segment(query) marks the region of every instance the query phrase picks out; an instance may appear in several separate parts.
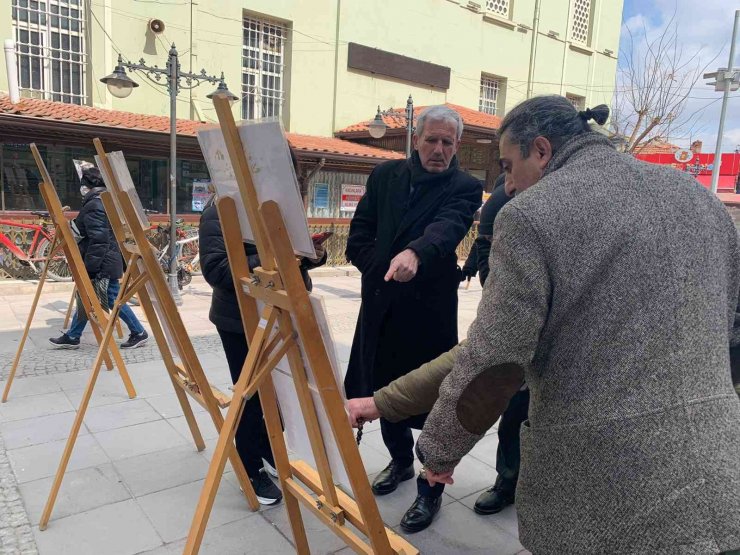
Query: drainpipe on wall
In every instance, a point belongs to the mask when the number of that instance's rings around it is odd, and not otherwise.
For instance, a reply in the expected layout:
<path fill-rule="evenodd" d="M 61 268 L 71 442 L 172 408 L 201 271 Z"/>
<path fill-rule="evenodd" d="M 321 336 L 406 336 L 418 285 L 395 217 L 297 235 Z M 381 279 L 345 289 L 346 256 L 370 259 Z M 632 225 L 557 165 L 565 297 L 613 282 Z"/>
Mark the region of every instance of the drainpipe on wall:
<path fill-rule="evenodd" d="M 114 66 L 114 46 L 111 38 L 113 33 L 112 24 L 112 0 L 104 0 L 102 5 L 103 13 L 103 35 L 104 47 L 103 51 L 104 67 L 107 69 Z M 113 95 L 108 92 L 107 87 L 103 87 L 103 91 L 105 102 L 104 108 L 113 109 Z M 92 3 L 90 7 L 92 12 Z"/>
<path fill-rule="evenodd" d="M 339 46 L 340 28 L 341 0 L 337 0 L 336 17 L 335 42 L 335 64 L 334 73 L 333 94 L 332 115 L 331 130 L 332 136 L 336 128 L 336 120 L 337 98 L 338 76 Z"/>
<path fill-rule="evenodd" d="M 532 37 L 527 86 L 527 99 L 531 98 L 533 89 L 534 69 L 539 30 L 540 8 L 540 4 L 541 0 L 536 0 L 535 3 L 532 31 Z"/>
<path fill-rule="evenodd" d="M 563 57 L 562 61 L 561 72 L 560 95 L 565 97 L 566 93 L 565 83 L 566 67 L 567 57 L 568 59 L 571 18 L 572 12 L 572 2 L 569 2 L 565 28 L 565 34 L 563 42 Z"/>
<path fill-rule="evenodd" d="M 18 103 L 20 99 L 20 94 L 18 82 L 17 63 L 16 59 L 15 44 L 13 39 L 5 39 L 4 45 L 8 84 L 8 90 L 11 103 L 14 104 Z"/>

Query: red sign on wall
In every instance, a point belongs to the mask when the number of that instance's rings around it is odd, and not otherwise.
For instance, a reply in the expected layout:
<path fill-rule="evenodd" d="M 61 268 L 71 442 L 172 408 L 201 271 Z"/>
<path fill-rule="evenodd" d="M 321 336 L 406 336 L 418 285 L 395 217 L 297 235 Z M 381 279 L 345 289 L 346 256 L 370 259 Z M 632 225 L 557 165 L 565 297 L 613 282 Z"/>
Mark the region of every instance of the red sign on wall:
<path fill-rule="evenodd" d="M 355 211 L 360 200 L 365 193 L 366 187 L 363 185 L 357 185 L 341 184 L 341 200 L 340 211 L 353 212 Z"/>

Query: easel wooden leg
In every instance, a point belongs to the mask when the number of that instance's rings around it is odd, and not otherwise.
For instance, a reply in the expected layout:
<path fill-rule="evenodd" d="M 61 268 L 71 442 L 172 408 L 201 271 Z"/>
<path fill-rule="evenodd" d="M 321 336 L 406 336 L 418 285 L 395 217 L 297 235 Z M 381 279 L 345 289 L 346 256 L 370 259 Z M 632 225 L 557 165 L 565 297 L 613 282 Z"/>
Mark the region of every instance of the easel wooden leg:
<path fill-rule="evenodd" d="M 74 309 L 76 293 L 77 293 L 77 289 L 76 284 L 73 288 L 71 296 L 64 320 L 63 327 L 66 331 L 68 329 Z"/>
<path fill-rule="evenodd" d="M 170 377 L 177 398 L 183 411 L 183 413 L 194 441 L 197 451 L 201 452 L 205 450 L 205 443 L 194 415 L 193 411 L 186 393 L 183 391 L 175 381 L 172 375 L 170 373 Z"/>
<path fill-rule="evenodd" d="M 40 531 L 46 529 L 70 458 L 80 429 L 102 365 L 104 355 L 113 333 L 114 328 L 113 321 L 119 306 L 115 306 L 110 319 L 107 324 L 97 353 L 91 374 L 84 392 L 71 430 L 56 473 L 39 525 Z"/>
<path fill-rule="evenodd" d="M 177 370 L 168 345 L 166 337 L 163 331 L 155 310 L 148 295 L 143 294 L 139 296 L 141 306 L 146 316 L 153 335 L 161 353 L 169 376 L 172 382 L 175 393 L 182 409 L 198 452 L 205 450 L 205 443 L 196 420 L 187 395 L 176 382 L 174 376 Z"/>
<path fill-rule="evenodd" d="M 221 427 L 219 437 L 209 468 L 193 520 L 186 545 L 183 553 L 189 555 L 197 553 L 200 548 L 210 514 L 224 470 L 228 453 L 234 450 L 233 445 L 236 429 L 243 410 L 243 400 L 235 395 L 237 390 L 235 386 L 234 395 L 225 420 Z"/>
<path fill-rule="evenodd" d="M 271 376 L 268 375 L 259 390 L 260 400 L 268 433 L 282 488 L 286 508 L 289 518 L 297 553 L 302 555 L 311 553 L 298 501 L 290 489 L 285 484 L 287 479 L 291 477 L 290 463 L 283 433 L 277 400 Z"/>
<path fill-rule="evenodd" d="M 226 418 L 221 425 L 219 437 L 193 519 L 184 552 L 187 555 L 196 554 L 199 550 L 223 473 L 227 456 L 239 458 L 234 447 L 234 438 L 244 407 L 244 392 L 247 388 L 249 379 L 260 357 L 260 352 L 267 335 L 267 330 L 270 326 L 258 328 L 253 339 L 250 343 L 250 348 L 243 368 L 234 390 Z M 273 321 L 272 318 L 266 317 L 264 321 Z"/>
<path fill-rule="evenodd" d="M 109 315 L 109 320 L 106 327 L 109 327 L 118 323 L 120 328 L 119 316 L 120 310 L 125 302 L 123 296 L 131 280 L 133 268 L 133 259 L 129 261 L 127 269 L 122 278 L 120 288 L 112 309 Z M 109 336 L 104 353 L 110 351 L 114 359 L 119 370 L 119 373 L 130 399 L 136 397 L 136 392 L 121 356 L 117 346 L 110 336 Z"/>
<path fill-rule="evenodd" d="M 325 349 L 321 348 L 321 333 L 303 285 L 297 272 L 283 274 L 285 289 L 295 302 L 292 314 L 295 318 L 297 331 L 305 350 L 309 365 L 312 369 L 321 401 L 350 482 L 365 527 L 365 531 L 374 553 L 387 554 L 394 552 L 371 490 L 360 454 L 348 423 L 344 406 Z M 279 207 L 275 202 L 269 201 L 260 206 L 259 211 L 265 223 L 268 238 L 279 268 L 288 268 L 295 263 L 290 241 L 284 226 Z M 333 484 L 327 484 L 324 472 L 331 476 L 331 468 L 325 468 L 324 457 L 316 457 L 318 473 L 322 483 L 322 490 L 329 500 L 338 496 Z M 294 380 L 300 398 L 302 389 L 307 386 L 305 370 L 299 356 L 295 362 L 289 357 Z M 307 402 L 300 400 L 305 416 L 307 405 L 313 405 L 310 395 Z M 310 434 L 312 422 L 307 419 L 306 423 Z M 284 321 L 284 327 L 293 327 L 290 322 Z M 315 418 L 314 410 L 311 421 Z"/>
<path fill-rule="evenodd" d="M 48 270 L 48 264 L 44 264 L 44 268 L 39 279 L 39 281 L 27 320 L 25 328 L 14 359 L 2 397 L 2 403 L 6 402 L 11 388 L 25 343 L 29 334 L 31 325 L 46 278 Z M 51 257 L 61 242 L 55 235 L 50 251 Z"/>

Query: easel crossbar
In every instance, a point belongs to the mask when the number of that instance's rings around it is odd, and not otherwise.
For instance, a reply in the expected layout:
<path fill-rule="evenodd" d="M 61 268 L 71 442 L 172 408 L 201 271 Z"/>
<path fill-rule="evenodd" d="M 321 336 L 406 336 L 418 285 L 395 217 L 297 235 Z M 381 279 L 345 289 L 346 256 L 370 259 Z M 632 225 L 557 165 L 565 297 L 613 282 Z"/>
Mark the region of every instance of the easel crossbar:
<path fill-rule="evenodd" d="M 265 364 L 261 365 L 243 395 L 245 399 L 251 398 L 257 391 L 264 380 L 265 376 L 272 371 L 291 348 L 297 348 L 296 338 L 298 334 L 294 334 L 282 342 Z"/>
<path fill-rule="evenodd" d="M 314 469 L 304 461 L 299 460 L 290 462 L 294 477 L 295 477 L 317 495 L 322 494 L 319 476 Z M 341 490 L 337 489 L 337 493 L 339 501 L 339 506 L 350 523 L 363 533 L 367 535 L 367 529 L 355 500 Z M 397 554 L 401 555 L 413 552 L 405 550 L 408 545 L 402 538 L 391 531 L 388 531 L 390 544 Z"/>
<path fill-rule="evenodd" d="M 242 281 L 242 288 L 245 293 L 257 300 L 284 310 L 292 311 L 294 306 L 284 290 L 276 290 L 265 286 L 260 283 L 244 278 Z"/>
<path fill-rule="evenodd" d="M 178 373 L 172 377 L 176 384 L 189 395 L 205 409 L 208 410 L 209 408 L 197 384 L 188 378 Z M 232 398 L 211 384 L 210 389 L 217 403 L 220 408 L 227 408 L 230 404 Z"/>
<path fill-rule="evenodd" d="M 329 528 L 333 532 L 345 541 L 345 542 L 357 552 L 371 555 L 374 553 L 372 547 L 345 525 L 344 520 L 338 513 L 331 510 L 326 510 L 321 501 L 314 498 L 301 487 L 294 478 L 289 478 L 282 483 L 295 498 L 307 508 Z"/>

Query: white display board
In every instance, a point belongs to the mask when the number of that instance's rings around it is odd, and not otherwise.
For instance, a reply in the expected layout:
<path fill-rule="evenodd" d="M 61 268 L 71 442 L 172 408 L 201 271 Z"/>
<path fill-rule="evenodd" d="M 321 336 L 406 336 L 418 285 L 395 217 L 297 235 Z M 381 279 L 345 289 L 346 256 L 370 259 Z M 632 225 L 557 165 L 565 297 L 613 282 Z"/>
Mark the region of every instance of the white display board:
<path fill-rule="evenodd" d="M 285 434 L 288 447 L 300 458 L 316 469 L 316 464 L 290 369 L 287 358 L 283 358 L 272 374 L 285 426 Z M 343 486 L 347 492 L 352 491 L 350 481 L 334 438 L 330 424 L 320 396 L 313 371 L 310 365 L 300 338 L 298 341 L 307 374 L 310 389 L 317 415 L 327 455 L 335 482 Z M 343 401 L 346 401 L 344 393 L 342 377 L 329 324 L 327 319 L 323 297 L 312 293 L 309 298 L 317 321 L 336 384 Z M 294 320 L 294 328 L 298 328 Z"/>
<path fill-rule="evenodd" d="M 283 420 L 286 443 L 297 459 L 304 460 L 316 469 L 316 463 L 297 392 L 288 360 L 286 355 L 271 373 Z M 296 337 L 307 374 L 309 386 L 328 459 L 335 482 L 344 487 L 345 491 L 350 492 L 352 488 L 332 431 L 316 382 L 315 377 L 301 340 Z M 337 357 L 332 334 L 326 313 L 323 297 L 312 292 L 309 297 L 332 370 L 337 389 L 340 393 L 343 402 L 346 401 L 340 364 Z M 261 314 L 264 305 L 258 300 L 258 309 Z M 292 326 L 297 329 L 295 319 Z M 244 289 L 248 294 L 248 285 Z"/>
<path fill-rule="evenodd" d="M 238 130 L 251 172 L 259 204 L 272 200 L 278 203 L 291 241 L 292 249 L 298 255 L 316 259 L 316 252 L 309 232 L 306 214 L 285 134 L 279 121 L 268 119 L 256 122 L 248 121 L 238 124 Z M 246 213 L 220 126 L 210 126 L 199 130 L 197 136 L 213 183 L 219 197 L 230 197 L 235 200 L 243 240 L 251 243 L 255 241 Z"/>
<path fill-rule="evenodd" d="M 139 224 L 142 230 L 148 230 L 150 227 L 150 223 L 137 192 L 123 154 L 120 150 L 114 152 L 106 153 L 106 157 L 110 163 L 112 171 L 123 193 L 129 195 L 136 213 Z M 107 173 L 100 157 L 96 155 L 95 159 L 98 167 L 109 191 L 113 191 L 111 184 L 111 177 Z M 113 193 L 112 197 L 122 222 L 127 221 L 120 206 L 116 195 Z"/>

